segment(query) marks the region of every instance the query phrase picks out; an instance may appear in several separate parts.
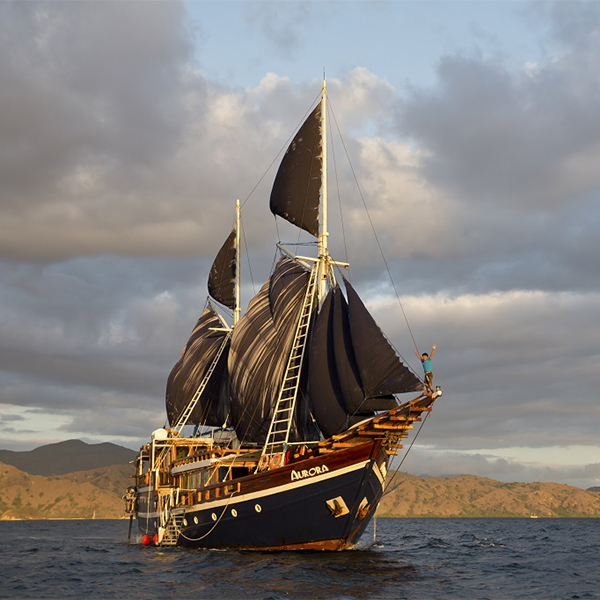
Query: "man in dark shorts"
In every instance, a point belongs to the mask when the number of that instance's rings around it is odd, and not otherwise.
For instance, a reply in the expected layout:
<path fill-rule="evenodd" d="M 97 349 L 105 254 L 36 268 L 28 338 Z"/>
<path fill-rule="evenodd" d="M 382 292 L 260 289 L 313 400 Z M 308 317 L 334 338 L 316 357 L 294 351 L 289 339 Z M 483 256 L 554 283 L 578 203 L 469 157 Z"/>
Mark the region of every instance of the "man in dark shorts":
<path fill-rule="evenodd" d="M 436 351 L 437 345 L 433 343 L 431 354 L 424 353 L 420 356 L 415 348 L 415 354 L 422 364 L 424 369 L 425 375 L 425 384 L 428 392 L 433 392 L 433 379 L 431 367 L 431 358 Z"/>

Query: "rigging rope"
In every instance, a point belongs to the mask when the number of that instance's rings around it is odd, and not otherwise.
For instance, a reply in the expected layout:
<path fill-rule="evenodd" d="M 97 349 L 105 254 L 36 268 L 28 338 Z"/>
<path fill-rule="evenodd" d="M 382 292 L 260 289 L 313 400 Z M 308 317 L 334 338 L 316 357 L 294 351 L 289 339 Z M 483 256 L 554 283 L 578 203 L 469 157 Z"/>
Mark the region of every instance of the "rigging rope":
<path fill-rule="evenodd" d="M 425 417 L 422 422 L 409 447 L 406 451 L 396 470 L 385 487 L 382 497 L 383 497 L 397 488 L 389 489 L 394 478 L 395 478 L 399 471 L 399 470 L 419 435 L 430 413 L 427 412 Z"/>
<path fill-rule="evenodd" d="M 221 514 L 207 533 L 197 538 L 191 538 L 185 535 L 181 529 L 177 531 L 179 535 L 190 541 L 199 541 L 207 537 L 217 526 L 224 515 L 229 505 L 231 500 L 235 494 L 234 491 L 229 498 Z"/>
<path fill-rule="evenodd" d="M 330 135 L 333 163 L 336 182 L 337 196 L 340 215 L 340 221 L 342 232 L 342 236 L 344 245 L 345 259 L 346 262 L 349 263 L 348 251 L 347 246 L 343 214 L 340 190 L 334 143 L 334 139 L 333 135 Z M 349 267 L 348 268 L 348 279 L 351 280 L 350 276 Z M 328 105 L 331 111 L 333 112 L 330 104 L 328 100 Z M 331 124 L 329 124 L 330 130 L 331 132 Z"/>
<path fill-rule="evenodd" d="M 393 288 L 399 305 L 403 314 L 406 324 L 414 345 L 415 350 L 418 352 L 418 347 L 411 328 L 394 281 L 387 261 L 378 236 L 372 219 L 354 169 L 350 160 L 350 157 L 339 127 L 334 111 L 331 110 L 337 128 L 339 136 L 347 158 L 352 174 L 359 192 L 360 197 L 366 212 L 381 255 L 391 283 Z"/>
<path fill-rule="evenodd" d="M 241 211 L 240 213 L 240 227 L 243 237 L 246 256 L 248 263 L 249 273 L 253 289 L 253 295 L 256 295 L 256 289 L 250 260 L 248 246 L 246 237 L 245 230 L 241 216 Z"/>

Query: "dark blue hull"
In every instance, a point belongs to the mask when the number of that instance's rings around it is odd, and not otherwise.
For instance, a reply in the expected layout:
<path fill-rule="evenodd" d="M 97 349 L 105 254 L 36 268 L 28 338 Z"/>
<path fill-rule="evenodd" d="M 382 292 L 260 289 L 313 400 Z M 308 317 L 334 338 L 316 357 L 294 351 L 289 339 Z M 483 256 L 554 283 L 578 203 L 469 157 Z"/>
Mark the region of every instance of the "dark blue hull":
<path fill-rule="evenodd" d="M 137 516 L 138 530 L 142 535 L 147 534 L 151 537 L 156 533 L 158 533 L 159 521 L 157 510 L 157 505 L 156 494 L 153 488 L 141 488 L 138 492 L 137 503 L 138 509 Z"/>
<path fill-rule="evenodd" d="M 234 498 L 218 506 L 192 507 L 186 511 L 187 526 L 182 527 L 177 545 L 191 547 L 214 548 L 261 548 L 265 549 L 304 548 L 340 549 L 351 546 L 357 542 L 370 520 L 381 495 L 382 485 L 370 467 L 366 467 L 322 481 L 316 480 L 304 486 L 257 496 L 247 500 Z M 336 518 L 327 505 L 327 501 L 341 496 L 349 512 Z M 370 508 L 361 518 L 356 515 L 362 502 Z"/>
<path fill-rule="evenodd" d="M 351 547 L 356 544 L 373 516 L 382 494 L 388 457 L 377 442 L 366 444 L 357 449 L 343 450 L 241 479 L 237 492 L 227 496 L 178 506 L 171 514 L 177 516 L 177 545 L 194 548 L 281 549 L 313 549 L 336 550 Z M 159 513 L 153 490 L 146 488 L 140 490 L 138 520 L 140 532 L 152 536 L 158 532 Z"/>

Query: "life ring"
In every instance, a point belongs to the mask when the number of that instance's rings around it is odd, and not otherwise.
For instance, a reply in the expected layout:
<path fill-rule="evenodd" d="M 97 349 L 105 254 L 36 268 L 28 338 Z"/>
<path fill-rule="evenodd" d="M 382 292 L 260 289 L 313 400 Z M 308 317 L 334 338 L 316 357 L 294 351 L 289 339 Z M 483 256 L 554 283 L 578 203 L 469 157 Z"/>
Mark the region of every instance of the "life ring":
<path fill-rule="evenodd" d="M 260 459 L 258 465 L 258 470 L 261 471 L 265 470 L 268 467 L 269 463 L 269 456 L 265 454 L 260 457 Z"/>
<path fill-rule="evenodd" d="M 275 469 L 281 466 L 282 460 L 282 454 L 278 453 L 279 454 L 274 454 L 271 458 L 270 465 L 270 469 Z"/>

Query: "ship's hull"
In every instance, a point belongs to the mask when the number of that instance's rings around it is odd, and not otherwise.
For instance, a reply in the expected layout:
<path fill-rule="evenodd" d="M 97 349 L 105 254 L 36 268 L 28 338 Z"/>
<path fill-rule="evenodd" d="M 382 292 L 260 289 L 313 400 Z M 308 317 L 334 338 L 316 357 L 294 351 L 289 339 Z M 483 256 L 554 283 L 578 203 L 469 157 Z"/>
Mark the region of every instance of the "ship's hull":
<path fill-rule="evenodd" d="M 180 509 L 177 545 L 194 548 L 271 549 L 307 549 L 338 550 L 355 546 L 373 515 L 381 497 L 387 468 L 387 456 L 381 448 L 381 440 L 375 440 L 351 449 L 337 450 L 327 455 L 301 461 L 272 470 L 243 478 L 239 482 L 239 492 L 230 496 L 190 505 Z M 151 536 L 159 530 L 152 490 L 145 490 L 149 505 L 141 501 L 138 516 L 140 531 Z M 140 490 L 140 500 L 145 492 Z"/>
<path fill-rule="evenodd" d="M 139 489 L 137 496 L 137 520 L 139 532 L 143 535 L 148 534 L 151 538 L 158 533 L 159 523 L 159 515 L 157 511 L 157 496 L 153 486 L 147 486 Z"/>

